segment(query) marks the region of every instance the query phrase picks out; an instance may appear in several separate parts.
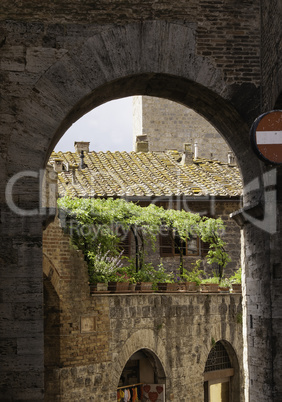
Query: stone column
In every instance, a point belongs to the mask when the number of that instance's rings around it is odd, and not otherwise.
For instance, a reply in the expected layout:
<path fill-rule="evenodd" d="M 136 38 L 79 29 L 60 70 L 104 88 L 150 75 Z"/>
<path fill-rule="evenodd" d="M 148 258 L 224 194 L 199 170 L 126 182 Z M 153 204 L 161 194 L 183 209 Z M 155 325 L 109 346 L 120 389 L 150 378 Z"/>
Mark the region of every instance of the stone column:
<path fill-rule="evenodd" d="M 0 308 L 1 312 L 0 327 L 0 400 L 40 401 L 44 399 L 43 390 L 44 368 L 43 333 L 43 286 L 42 263 L 42 217 L 39 210 L 39 194 L 38 177 L 20 177 L 10 189 L 13 196 L 9 198 L 9 191 L 5 194 L 12 209 L 5 202 L 1 203 L 0 242 L 1 246 L 0 253 Z"/>

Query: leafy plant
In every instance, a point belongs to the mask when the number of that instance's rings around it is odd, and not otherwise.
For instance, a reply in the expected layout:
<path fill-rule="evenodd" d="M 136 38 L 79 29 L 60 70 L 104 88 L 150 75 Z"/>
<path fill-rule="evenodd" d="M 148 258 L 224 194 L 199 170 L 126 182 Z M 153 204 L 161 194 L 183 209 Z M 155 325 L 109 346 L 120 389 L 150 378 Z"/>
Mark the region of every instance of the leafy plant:
<path fill-rule="evenodd" d="M 230 283 L 233 284 L 241 284 L 242 268 L 240 267 L 234 274 L 234 275 L 229 278 Z"/>
<path fill-rule="evenodd" d="M 117 271 L 122 265 L 121 256 L 122 258 L 122 252 L 117 256 L 110 256 L 110 252 L 109 250 L 104 254 L 99 246 L 97 252 L 88 251 L 88 265 L 89 281 L 92 285 L 94 283 L 107 282 L 112 280 L 115 278 Z"/>
<path fill-rule="evenodd" d="M 196 282 L 197 286 L 198 285 L 202 282 L 202 275 L 204 274 L 203 270 L 200 270 L 196 264 L 192 270 L 193 271 L 189 271 L 185 269 L 183 270 L 182 277 L 186 282 Z"/>
<path fill-rule="evenodd" d="M 143 268 L 134 274 L 133 275 L 135 282 L 153 282 L 155 277 L 155 270 L 151 263 L 143 266 Z"/>
<path fill-rule="evenodd" d="M 230 283 L 229 279 L 225 278 L 222 278 L 220 282 L 220 287 L 223 287 L 230 288 Z"/>
<path fill-rule="evenodd" d="M 118 257 L 122 240 L 117 228 L 122 228 L 123 233 L 132 232 L 135 240 L 135 269 L 133 273 L 139 280 L 153 281 L 164 276 L 164 269 L 160 267 L 156 270 L 145 266 L 145 246 L 149 241 L 154 247 L 158 235 L 162 227 L 166 227 L 173 233 L 177 233 L 177 237 L 184 241 L 189 240 L 193 236 L 198 236 L 205 242 L 211 244 L 207 257 L 207 263 L 212 264 L 217 263 L 220 280 L 223 275 L 223 270 L 230 259 L 225 250 L 225 243 L 221 238 L 224 228 L 222 220 L 204 217 L 190 212 L 169 209 L 165 210 L 152 204 L 147 207 L 142 207 L 136 204 L 120 199 L 82 199 L 65 197 L 58 200 L 59 212 L 62 226 L 71 236 L 74 246 L 82 250 L 89 267 L 89 273 L 92 279 L 100 273 L 101 277 L 107 276 L 105 271 L 108 266 L 104 262 L 108 262 L 100 256 L 105 256 L 106 259 Z M 180 278 L 183 273 L 183 256 L 180 252 Z M 170 277 L 166 277 L 167 282 Z"/>
<path fill-rule="evenodd" d="M 153 271 L 153 282 L 154 284 L 161 283 L 171 283 L 174 281 L 174 277 L 172 272 L 168 273 L 165 269 L 162 262 L 161 262 L 156 270 Z"/>
<path fill-rule="evenodd" d="M 219 284 L 220 282 L 220 278 L 218 277 L 207 277 L 209 278 L 202 279 L 201 283 L 206 284 L 206 283 Z"/>

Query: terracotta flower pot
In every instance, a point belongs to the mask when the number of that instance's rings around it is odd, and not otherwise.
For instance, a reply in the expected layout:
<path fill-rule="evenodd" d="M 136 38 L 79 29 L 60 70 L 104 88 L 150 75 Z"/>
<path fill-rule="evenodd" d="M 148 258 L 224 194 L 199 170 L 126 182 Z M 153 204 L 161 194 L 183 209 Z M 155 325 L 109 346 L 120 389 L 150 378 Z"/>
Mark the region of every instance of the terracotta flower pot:
<path fill-rule="evenodd" d="M 202 294 L 203 293 L 218 293 L 219 291 L 219 285 L 214 283 L 202 283 L 200 286 Z"/>
<path fill-rule="evenodd" d="M 241 293 L 242 291 L 242 289 L 241 284 L 232 284 L 232 293 Z"/>
<path fill-rule="evenodd" d="M 116 288 L 116 292 L 125 292 L 129 290 L 129 282 L 117 282 Z"/>
<path fill-rule="evenodd" d="M 175 284 L 177 285 L 177 291 L 180 292 L 186 292 L 186 282 L 179 282 Z"/>
<path fill-rule="evenodd" d="M 138 282 L 136 286 L 136 290 L 142 292 L 153 292 L 152 286 L 152 282 Z"/>
<path fill-rule="evenodd" d="M 187 282 L 185 283 L 186 287 L 186 291 L 189 292 L 196 292 L 198 291 L 198 287 L 196 282 Z"/>
<path fill-rule="evenodd" d="M 176 283 L 167 283 L 167 290 L 165 291 L 170 292 L 174 292 L 178 291 L 178 284 Z"/>
<path fill-rule="evenodd" d="M 123 293 L 128 291 L 129 289 L 129 282 L 109 282 L 108 284 L 108 288 L 110 292 L 115 293 Z"/>
<path fill-rule="evenodd" d="M 167 289 L 167 283 L 159 283 L 157 284 L 158 288 L 158 291 L 161 292 L 165 292 Z"/>
<path fill-rule="evenodd" d="M 91 284 L 90 287 L 90 292 L 91 294 L 96 293 L 104 293 L 108 292 L 108 282 L 103 282 L 105 283 L 101 283 Z"/>

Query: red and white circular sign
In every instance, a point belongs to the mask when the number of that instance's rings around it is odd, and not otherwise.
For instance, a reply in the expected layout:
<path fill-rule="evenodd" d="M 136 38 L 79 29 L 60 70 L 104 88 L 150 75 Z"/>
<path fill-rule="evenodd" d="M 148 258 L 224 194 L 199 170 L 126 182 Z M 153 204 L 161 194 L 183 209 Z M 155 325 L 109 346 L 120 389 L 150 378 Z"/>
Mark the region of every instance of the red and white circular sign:
<path fill-rule="evenodd" d="M 266 113 L 258 117 L 254 122 L 251 128 L 250 135 L 251 133 L 251 142 L 254 149 L 259 158 L 267 162 L 274 164 L 282 164 L 282 110 L 275 110 Z"/>

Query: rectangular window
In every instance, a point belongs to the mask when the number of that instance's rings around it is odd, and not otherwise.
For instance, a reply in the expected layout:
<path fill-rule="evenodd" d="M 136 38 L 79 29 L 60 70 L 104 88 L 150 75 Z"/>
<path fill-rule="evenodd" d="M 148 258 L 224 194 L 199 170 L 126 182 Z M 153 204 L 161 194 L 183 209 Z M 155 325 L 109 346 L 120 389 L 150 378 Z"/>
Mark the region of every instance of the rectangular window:
<path fill-rule="evenodd" d="M 200 242 L 198 236 L 193 236 L 188 240 L 184 241 L 176 234 L 175 234 L 170 230 L 162 230 L 160 237 L 160 257 L 176 256 L 181 254 L 185 256 L 200 256 Z"/>

